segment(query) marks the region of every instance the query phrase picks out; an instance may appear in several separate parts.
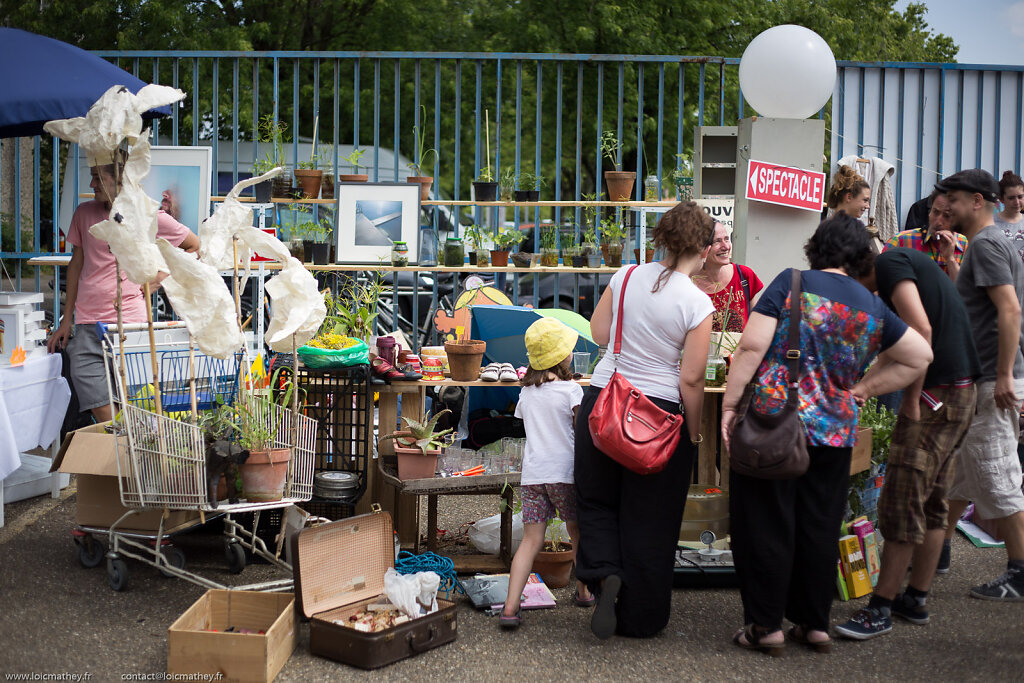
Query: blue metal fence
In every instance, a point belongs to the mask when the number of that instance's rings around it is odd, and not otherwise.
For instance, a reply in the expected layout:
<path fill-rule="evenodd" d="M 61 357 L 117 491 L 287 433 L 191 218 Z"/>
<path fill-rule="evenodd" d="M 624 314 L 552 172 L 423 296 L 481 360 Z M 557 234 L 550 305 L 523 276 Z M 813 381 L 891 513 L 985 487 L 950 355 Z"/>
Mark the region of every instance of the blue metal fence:
<path fill-rule="evenodd" d="M 738 89 L 738 60 L 718 57 L 501 53 L 327 52 L 145 52 L 98 52 L 145 80 L 181 87 L 189 96 L 170 118 L 154 123 L 155 145 L 195 145 L 230 140 L 232 184 L 248 171 L 238 165 L 239 145 L 252 140 L 260 117 L 268 113 L 290 124 L 289 163 L 301 162 L 299 142 L 312 139 L 314 124 L 334 168 L 339 170 L 339 145 L 367 148 L 372 180 L 400 180 L 398 163 L 381 177 L 382 151 L 411 156 L 413 125 L 423 125 L 429 146 L 438 152 L 427 172 L 445 198 L 468 199 L 470 182 L 487 166 L 497 176 L 502 168 L 528 169 L 551 180 L 550 199 L 575 200 L 602 189 L 601 131 L 613 129 L 623 144 L 616 161 L 637 172 L 636 197 L 641 198 L 643 178 L 651 172 L 661 178 L 676 165 L 676 154 L 691 151 L 696 127 L 706 124 L 730 125 L 749 112 Z M 1021 120 L 1024 68 L 945 64 L 882 64 L 841 62 L 834 99 L 819 115 L 830 118 L 832 159 L 851 153 L 880 155 L 897 165 L 896 193 L 901 215 L 937 176 L 963 166 L 982 165 L 993 172 L 1021 166 Z M 60 182 L 66 165 L 77 170 L 77 149 L 46 137 L 32 140 L 31 212 L 25 212 L 18 192 L 3 224 L 2 258 L 19 260 L 58 250 Z M 514 210 L 513 220 L 581 223 L 581 210 Z M 2 184 L 20 188 L 22 148 L 15 146 L 13 179 L 0 177 Z M 214 144 L 214 169 L 219 167 L 223 148 Z M 31 246 L 22 239 L 31 215 Z M 472 220 L 495 219 L 477 208 Z M 486 140 L 485 117 L 491 124 L 491 140 Z M 212 191 L 221 192 L 214 172 Z M 23 289 L 18 269 L 16 286 Z"/>

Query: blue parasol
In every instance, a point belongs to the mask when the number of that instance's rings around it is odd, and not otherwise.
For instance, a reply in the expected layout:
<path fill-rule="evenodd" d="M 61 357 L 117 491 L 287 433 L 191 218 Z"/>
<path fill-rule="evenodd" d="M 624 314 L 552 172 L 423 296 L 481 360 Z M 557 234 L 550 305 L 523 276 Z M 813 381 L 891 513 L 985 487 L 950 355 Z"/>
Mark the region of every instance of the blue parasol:
<path fill-rule="evenodd" d="M 62 41 L 12 28 L 0 28 L 0 134 L 1 138 L 44 134 L 43 125 L 46 121 L 84 116 L 92 105 L 112 86 L 122 84 L 135 94 L 147 83 L 100 57 Z M 170 114 L 170 106 L 147 111 L 142 117 L 147 118 Z"/>
<path fill-rule="evenodd" d="M 518 306 L 499 306 L 482 305 L 471 307 L 472 322 L 471 338 L 487 341 L 484 363 L 494 362 L 509 363 L 516 367 L 528 364 L 524 340 L 524 335 L 528 327 L 542 317 L 552 317 L 559 320 L 581 334 L 574 350 L 592 352 L 597 351 L 599 347 L 594 342 L 590 334 L 589 322 L 577 313 L 560 309 L 535 309 Z"/>

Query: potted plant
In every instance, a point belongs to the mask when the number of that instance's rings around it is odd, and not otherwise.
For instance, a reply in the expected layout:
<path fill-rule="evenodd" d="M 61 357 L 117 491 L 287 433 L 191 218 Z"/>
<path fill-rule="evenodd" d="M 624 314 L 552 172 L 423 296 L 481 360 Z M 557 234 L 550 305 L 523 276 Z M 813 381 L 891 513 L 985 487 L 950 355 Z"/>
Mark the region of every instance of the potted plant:
<path fill-rule="evenodd" d="M 266 114 L 259 121 L 257 127 L 258 142 L 271 144 L 271 148 L 263 162 L 269 162 L 269 166 L 262 172 L 278 166 L 284 166 L 286 171 L 272 180 L 272 196 L 276 198 L 290 198 L 292 193 L 291 182 L 291 177 L 284 162 L 284 138 L 288 125 L 275 119 L 273 114 Z"/>
<path fill-rule="evenodd" d="M 545 584 L 550 588 L 564 588 L 569 584 L 572 566 L 575 559 L 575 553 L 570 541 L 566 541 L 562 532 L 565 528 L 563 522 L 557 515 L 548 521 L 545 531 L 545 543 L 533 562 L 532 570 L 540 575 Z"/>
<path fill-rule="evenodd" d="M 290 242 L 297 241 L 301 241 L 302 249 L 302 256 L 301 260 L 305 263 L 311 263 L 313 256 L 313 248 L 315 241 L 315 236 L 318 229 L 317 223 L 313 220 L 311 212 L 305 211 L 295 211 L 293 220 L 290 230 Z"/>
<path fill-rule="evenodd" d="M 319 265 L 324 265 L 330 262 L 330 247 L 331 237 L 333 233 L 333 224 L 330 218 L 324 217 L 312 228 L 313 252 L 312 250 L 313 263 Z"/>
<path fill-rule="evenodd" d="M 433 154 L 436 160 L 438 156 L 435 149 L 424 149 L 425 137 L 426 133 L 420 123 L 416 123 L 413 128 L 414 140 L 413 161 L 408 165 L 413 173 L 406 178 L 409 183 L 419 183 L 421 187 L 421 200 L 429 200 L 433 177 L 421 175 L 429 155 Z M 421 105 L 424 120 L 426 117 L 426 111 L 425 106 Z"/>
<path fill-rule="evenodd" d="M 339 159 L 345 162 L 352 167 L 353 173 L 349 174 L 339 174 L 338 178 L 339 182 L 368 182 L 368 174 L 359 173 L 359 169 L 363 166 L 359 162 L 365 152 L 360 149 L 356 148 L 348 155 Z"/>
<path fill-rule="evenodd" d="M 480 225 L 473 225 L 465 229 L 464 234 L 465 238 L 471 246 L 470 257 L 470 265 L 475 265 L 481 267 L 490 265 L 490 252 L 487 247 L 487 244 L 490 240 L 490 231 L 486 226 Z"/>
<path fill-rule="evenodd" d="M 318 157 L 318 163 L 322 172 L 320 192 L 321 199 L 334 199 L 334 168 L 332 160 L 331 147 L 327 145 L 321 145 Z"/>
<path fill-rule="evenodd" d="M 538 176 L 529 171 L 525 171 L 520 173 L 518 180 L 519 189 L 515 191 L 514 197 L 516 202 L 534 202 L 539 201 L 539 191 L 546 181 L 542 176 Z"/>
<path fill-rule="evenodd" d="M 446 341 L 444 345 L 451 377 L 455 382 L 467 382 L 477 380 L 479 377 L 482 358 L 486 350 L 486 341 L 469 339 L 459 339 L 452 341 Z"/>
<path fill-rule="evenodd" d="M 491 251 L 491 262 L 494 267 L 504 267 L 508 265 L 509 252 L 513 247 L 521 242 L 525 237 L 523 233 L 516 229 L 503 227 L 499 229 L 498 233 L 494 236 L 495 249 Z"/>
<path fill-rule="evenodd" d="M 540 241 L 541 246 L 540 253 L 540 265 L 546 267 L 558 267 L 559 258 L 557 244 L 557 227 L 554 225 L 546 225 L 541 228 Z"/>
<path fill-rule="evenodd" d="M 280 500 L 284 495 L 292 449 L 274 447 L 281 424 L 277 406 L 272 403 L 253 394 L 246 394 L 233 405 L 235 419 L 234 426 L 240 446 L 249 452 L 248 458 L 239 467 L 244 496 L 248 502 L 266 502 Z"/>
<path fill-rule="evenodd" d="M 693 190 L 693 177 L 692 162 L 688 154 L 680 153 L 675 155 L 677 159 L 677 168 L 670 173 L 670 177 L 676 185 L 679 198 L 679 201 L 688 201 L 692 200 Z"/>
<path fill-rule="evenodd" d="M 398 475 L 401 480 L 432 478 L 435 474 L 438 456 L 447 442 L 444 438 L 454 430 L 450 429 L 435 431 L 438 419 L 451 411 L 444 409 L 429 419 L 415 420 L 402 416 L 406 429 L 383 436 L 382 440 L 394 440 L 398 464 Z"/>
<path fill-rule="evenodd" d="M 351 337 L 367 342 L 374 333 L 378 311 L 378 303 L 387 291 L 390 291 L 390 286 L 385 284 L 384 273 L 377 271 L 371 271 L 369 278 L 364 281 L 353 278 L 346 280 L 334 295 L 328 287 L 323 293 L 327 314 L 320 328 L 321 333 L 326 332 Z"/>
<path fill-rule="evenodd" d="M 607 157 L 615 170 L 605 171 L 604 175 L 610 201 L 630 201 L 636 176 L 636 172 L 622 171 L 619 160 L 620 144 L 614 132 L 609 130 L 604 132 L 601 137 L 600 144 L 602 155 Z"/>
<path fill-rule="evenodd" d="M 621 267 L 624 241 L 628 236 L 628 232 L 622 223 L 610 216 L 601 222 L 602 236 L 602 244 L 601 248 L 604 259 L 605 265 L 615 268 Z"/>
<path fill-rule="evenodd" d="M 582 233 L 583 244 L 582 245 L 582 253 L 585 258 L 587 267 L 599 267 L 601 263 L 601 254 L 594 225 L 591 222 Z"/>
<path fill-rule="evenodd" d="M 307 199 L 316 199 L 319 195 L 323 172 L 317 166 L 316 156 L 314 154 L 309 161 L 300 162 L 294 173 L 296 179 L 302 192 L 302 198 Z"/>
<path fill-rule="evenodd" d="M 494 181 L 492 172 L 489 165 L 482 169 L 478 177 L 473 183 L 475 200 L 479 202 L 492 202 L 496 200 L 498 184 Z"/>
<path fill-rule="evenodd" d="M 257 202 L 262 203 L 270 203 L 273 197 L 272 190 L 274 178 L 260 182 L 254 185 L 254 196 Z M 276 165 L 270 154 L 261 159 L 257 160 L 253 166 L 252 175 L 255 177 L 262 175 L 274 169 Z"/>
<path fill-rule="evenodd" d="M 645 243 L 645 255 L 644 262 L 649 263 L 654 259 L 655 247 L 653 240 L 648 238 Z M 640 248 L 634 248 L 635 262 L 640 263 Z"/>
<path fill-rule="evenodd" d="M 512 202 L 515 198 L 516 176 L 514 167 L 509 166 L 503 171 L 498 181 L 501 202 Z"/>

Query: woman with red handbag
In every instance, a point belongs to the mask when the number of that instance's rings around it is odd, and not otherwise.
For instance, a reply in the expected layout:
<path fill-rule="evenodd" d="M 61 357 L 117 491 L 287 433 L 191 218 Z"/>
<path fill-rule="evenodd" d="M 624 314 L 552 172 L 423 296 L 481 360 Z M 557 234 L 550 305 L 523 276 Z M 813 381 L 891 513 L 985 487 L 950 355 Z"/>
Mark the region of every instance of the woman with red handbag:
<path fill-rule="evenodd" d="M 929 344 L 856 280 L 872 269 L 875 256 L 862 223 L 841 212 L 821 223 L 804 248 L 810 268 L 794 280 L 799 287 L 797 353 L 790 356 L 791 293 L 794 279 L 787 268 L 766 288 L 751 315 L 734 357 L 722 406 L 722 443 L 728 450 L 745 386 L 753 381 L 748 410 L 774 416 L 786 409 L 790 391 L 797 389 L 797 416 L 804 432 L 809 463 L 804 473 L 793 478 L 773 479 L 732 469 L 730 476 L 730 524 L 733 554 L 746 625 L 732 637 L 737 646 L 779 656 L 785 645 L 783 618 L 791 620 L 790 639 L 820 652 L 830 651 L 829 616 L 835 588 L 839 532 L 846 504 L 851 452 L 856 436 L 858 406 L 851 391 L 859 381 L 869 382 L 875 395 L 905 387 L 926 369 L 933 356 Z M 730 455 L 735 463 L 748 462 L 758 450 L 735 443 Z M 878 361 L 865 377 L 864 372 L 878 355 Z M 798 376 L 791 378 L 791 363 Z"/>
<path fill-rule="evenodd" d="M 702 439 L 699 430 L 703 400 L 705 370 L 714 308 L 709 298 L 690 279 L 708 253 L 713 235 L 713 220 L 694 202 L 683 202 L 664 214 L 653 233 L 655 245 L 667 254 L 662 261 L 623 268 L 616 273 L 602 295 L 590 323 L 594 341 L 603 346 L 618 337 L 596 367 L 580 407 L 576 423 L 575 468 L 580 544 L 577 559 L 577 576 L 599 597 L 590 628 L 602 640 L 614 634 L 645 638 L 659 633 L 668 623 L 674 567 L 674 556 L 697 445 Z M 603 391 L 620 385 L 631 386 L 652 412 L 661 412 L 671 422 L 675 445 L 670 452 L 652 454 L 656 463 L 642 475 L 617 453 L 604 452 L 597 447 L 591 431 L 597 426 L 592 415 Z M 679 412 L 686 416 L 680 427 Z"/>

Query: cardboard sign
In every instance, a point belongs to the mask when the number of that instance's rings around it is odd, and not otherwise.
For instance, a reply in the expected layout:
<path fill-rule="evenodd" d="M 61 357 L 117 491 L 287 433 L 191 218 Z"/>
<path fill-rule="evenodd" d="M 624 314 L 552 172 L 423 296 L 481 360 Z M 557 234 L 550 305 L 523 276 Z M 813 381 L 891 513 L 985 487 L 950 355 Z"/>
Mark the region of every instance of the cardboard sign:
<path fill-rule="evenodd" d="M 749 160 L 745 197 L 750 200 L 760 201 L 800 209 L 818 212 L 822 210 L 826 186 L 824 173 L 804 170 L 755 160 Z"/>

